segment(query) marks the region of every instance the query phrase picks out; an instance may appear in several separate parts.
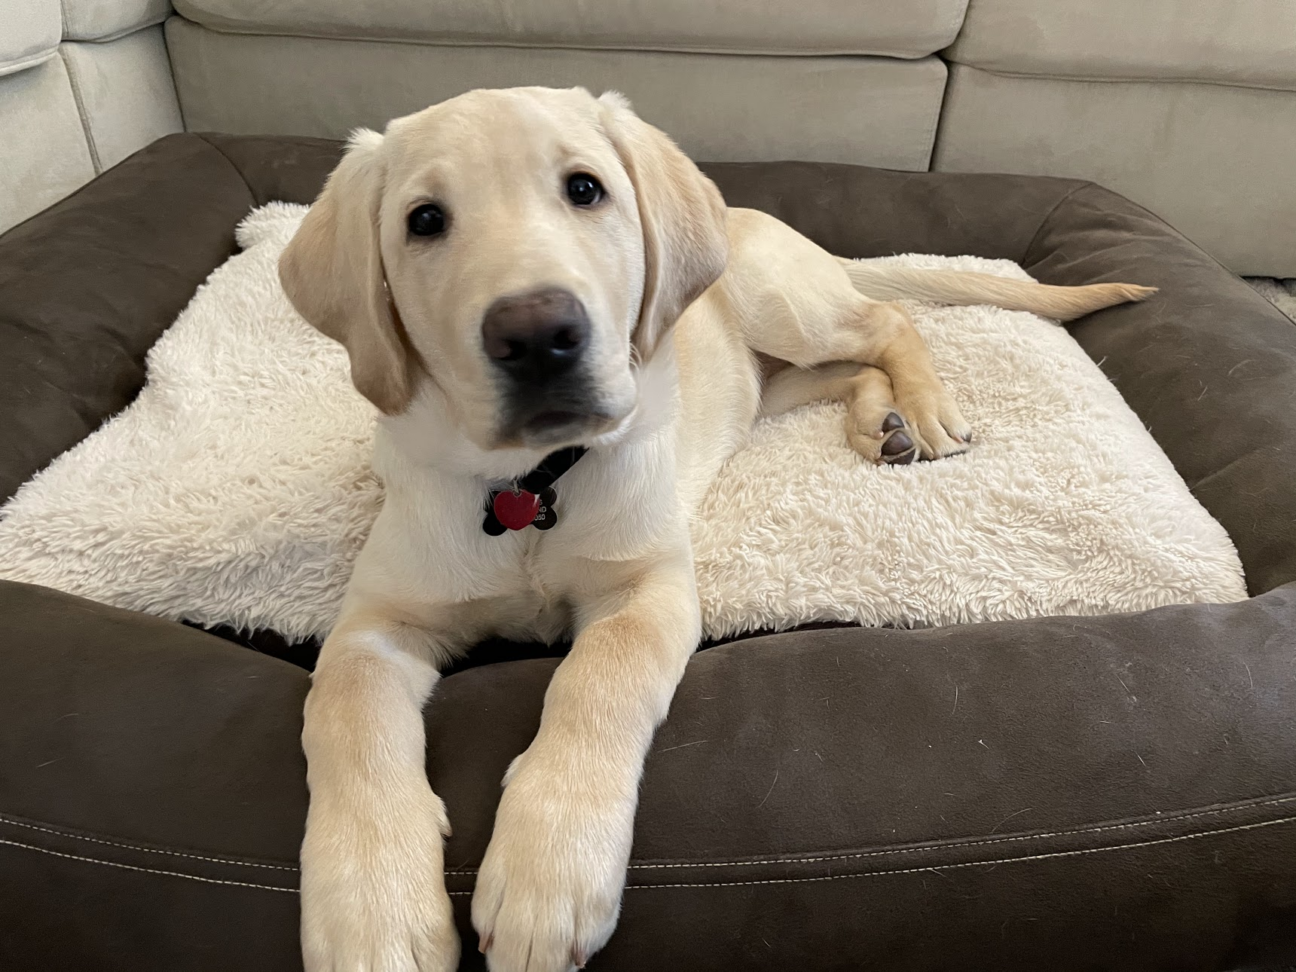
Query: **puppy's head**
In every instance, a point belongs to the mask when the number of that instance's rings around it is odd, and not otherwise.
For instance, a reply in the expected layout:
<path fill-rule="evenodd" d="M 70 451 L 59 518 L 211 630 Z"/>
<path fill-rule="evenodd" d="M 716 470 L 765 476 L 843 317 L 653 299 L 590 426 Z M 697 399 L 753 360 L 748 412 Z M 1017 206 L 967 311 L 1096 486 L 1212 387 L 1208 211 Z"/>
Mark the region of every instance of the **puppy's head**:
<path fill-rule="evenodd" d="M 472 92 L 390 123 L 385 134 L 359 131 L 280 261 L 280 279 L 292 303 L 307 321 L 347 347 L 355 387 L 387 415 L 404 412 L 427 382 L 466 437 L 482 449 L 557 447 L 611 432 L 629 419 L 638 401 L 637 371 L 684 309 L 722 273 L 726 257 L 724 204 L 717 190 L 665 135 L 639 119 L 617 94 L 595 99 L 583 90 L 527 89 Z"/>

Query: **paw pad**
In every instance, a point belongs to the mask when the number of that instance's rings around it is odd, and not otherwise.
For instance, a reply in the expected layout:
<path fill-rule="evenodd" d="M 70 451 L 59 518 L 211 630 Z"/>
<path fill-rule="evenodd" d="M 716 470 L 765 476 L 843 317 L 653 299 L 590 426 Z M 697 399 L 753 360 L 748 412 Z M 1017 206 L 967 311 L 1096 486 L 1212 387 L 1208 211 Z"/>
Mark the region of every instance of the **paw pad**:
<path fill-rule="evenodd" d="M 904 465 L 913 462 L 917 455 L 917 450 L 911 437 L 907 432 L 903 418 L 897 412 L 892 412 L 887 415 L 882 424 L 882 430 L 886 437 L 881 446 L 882 462 L 892 465 Z"/>

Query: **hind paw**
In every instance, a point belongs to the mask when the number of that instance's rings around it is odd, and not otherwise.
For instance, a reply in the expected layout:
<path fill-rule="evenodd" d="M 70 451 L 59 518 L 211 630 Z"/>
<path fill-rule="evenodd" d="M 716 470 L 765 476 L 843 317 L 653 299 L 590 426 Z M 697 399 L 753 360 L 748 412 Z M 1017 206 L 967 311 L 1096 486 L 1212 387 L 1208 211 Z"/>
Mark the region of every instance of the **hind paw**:
<path fill-rule="evenodd" d="M 913 431 L 897 411 L 889 407 L 881 410 L 881 416 L 869 415 L 862 421 L 854 412 L 848 420 L 848 439 L 852 447 L 864 458 L 877 464 L 904 465 L 912 462 L 920 455 Z"/>

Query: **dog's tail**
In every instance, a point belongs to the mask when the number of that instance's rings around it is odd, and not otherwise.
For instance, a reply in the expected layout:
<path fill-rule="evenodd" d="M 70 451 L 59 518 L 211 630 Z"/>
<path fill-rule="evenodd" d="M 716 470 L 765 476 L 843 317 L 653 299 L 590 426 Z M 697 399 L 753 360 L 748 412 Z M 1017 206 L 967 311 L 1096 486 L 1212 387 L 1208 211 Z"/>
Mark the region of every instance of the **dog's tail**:
<path fill-rule="evenodd" d="M 867 297 L 878 300 L 916 299 L 958 305 L 987 304 L 1010 310 L 1028 311 L 1061 321 L 1071 321 L 1094 311 L 1127 302 L 1141 301 L 1156 292 L 1156 288 L 1120 283 L 1097 284 L 1073 287 L 1048 285 L 973 272 L 874 266 L 839 258 L 856 290 Z"/>

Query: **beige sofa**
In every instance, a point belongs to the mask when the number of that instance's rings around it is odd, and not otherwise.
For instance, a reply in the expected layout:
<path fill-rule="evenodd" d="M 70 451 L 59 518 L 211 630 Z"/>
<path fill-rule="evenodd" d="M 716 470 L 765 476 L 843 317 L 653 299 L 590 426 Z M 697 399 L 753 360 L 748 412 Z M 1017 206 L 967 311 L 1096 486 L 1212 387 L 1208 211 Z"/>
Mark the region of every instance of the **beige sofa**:
<path fill-rule="evenodd" d="M 1283 0 L 972 0 L 957 42 L 944 54 L 951 66 L 933 168 L 952 171 L 1000 171 L 1080 177 L 1104 184 L 1155 211 L 1239 274 L 1296 277 L 1296 2 Z"/>
<path fill-rule="evenodd" d="M 178 0 L 171 18 L 165 0 L 0 0 L 0 158 L 0 229 L 32 214 L 159 134 L 179 129 L 338 136 L 473 87 L 532 83 L 620 89 L 697 158 L 730 161 L 788 159 L 852 162 L 907 170 L 992 171 L 1073 176 L 1098 181 L 1155 210 L 1240 274 L 1296 277 L 1296 10 L 1289 0 L 1091 1 L 1049 0 L 618 0 L 534 0 L 487 4 L 472 0 Z"/>
<path fill-rule="evenodd" d="M 161 24 L 171 12 L 168 0 L 0 0 L 0 231 L 44 209 L 155 138 L 183 129 Z"/>

